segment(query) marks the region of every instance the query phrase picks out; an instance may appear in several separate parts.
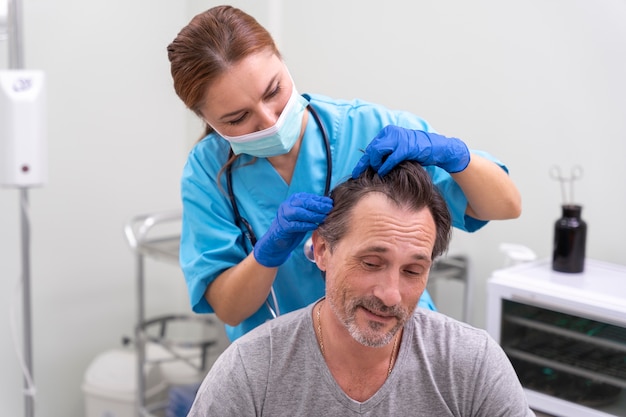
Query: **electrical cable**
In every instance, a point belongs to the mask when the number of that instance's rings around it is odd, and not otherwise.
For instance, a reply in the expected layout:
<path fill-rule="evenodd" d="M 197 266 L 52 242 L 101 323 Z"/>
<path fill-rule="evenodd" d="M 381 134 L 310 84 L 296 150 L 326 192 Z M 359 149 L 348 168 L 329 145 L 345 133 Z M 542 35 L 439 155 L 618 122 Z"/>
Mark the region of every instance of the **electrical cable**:
<path fill-rule="evenodd" d="M 22 373 L 27 384 L 27 386 L 24 390 L 24 394 L 35 398 L 36 392 L 36 388 L 31 374 L 27 367 L 23 356 L 20 351 L 21 347 L 18 344 L 18 337 L 19 337 L 17 329 L 19 326 L 16 311 L 18 307 L 16 301 L 20 294 L 23 287 L 23 281 L 20 276 L 16 282 L 14 292 L 14 296 L 12 299 L 9 312 L 10 316 L 10 325 L 14 348 Z"/>

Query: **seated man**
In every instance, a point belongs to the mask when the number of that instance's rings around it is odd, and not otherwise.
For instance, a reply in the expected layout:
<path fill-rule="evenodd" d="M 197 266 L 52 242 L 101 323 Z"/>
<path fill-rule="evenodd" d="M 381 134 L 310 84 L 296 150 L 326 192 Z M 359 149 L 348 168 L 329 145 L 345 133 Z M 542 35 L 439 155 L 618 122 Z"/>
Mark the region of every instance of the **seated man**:
<path fill-rule="evenodd" d="M 334 208 L 313 236 L 316 264 L 326 273 L 326 297 L 307 307 L 268 322 L 235 341 L 218 359 L 201 385 L 189 416 L 425 416 L 429 417 L 446 416 L 533 416 L 514 370 L 501 348 L 487 333 L 433 311 L 415 307 L 426 286 L 429 270 L 435 258 L 446 251 L 450 239 L 451 219 L 444 201 L 421 166 L 412 162 L 404 162 L 382 178 L 371 169 L 333 189 Z"/>

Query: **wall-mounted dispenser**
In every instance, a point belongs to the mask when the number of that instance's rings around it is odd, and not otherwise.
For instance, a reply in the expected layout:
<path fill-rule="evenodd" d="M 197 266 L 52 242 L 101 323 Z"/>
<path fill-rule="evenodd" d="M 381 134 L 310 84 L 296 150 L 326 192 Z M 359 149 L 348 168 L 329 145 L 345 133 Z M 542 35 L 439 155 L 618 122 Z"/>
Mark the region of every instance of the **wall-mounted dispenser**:
<path fill-rule="evenodd" d="M 41 71 L 31 70 L 0 70 L 0 186 L 19 187 L 43 186 L 47 181 L 46 104 L 45 74 Z"/>

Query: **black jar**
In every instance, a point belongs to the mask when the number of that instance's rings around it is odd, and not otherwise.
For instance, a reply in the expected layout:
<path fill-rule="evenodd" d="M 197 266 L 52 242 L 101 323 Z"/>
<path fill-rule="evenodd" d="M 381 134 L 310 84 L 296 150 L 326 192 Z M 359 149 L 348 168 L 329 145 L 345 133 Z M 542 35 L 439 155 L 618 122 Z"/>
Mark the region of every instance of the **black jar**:
<path fill-rule="evenodd" d="M 554 231 L 554 244 L 552 265 L 552 269 L 556 271 L 570 273 L 578 273 L 583 272 L 584 268 L 587 227 L 586 222 L 581 219 L 581 214 L 582 206 L 578 205 L 562 205 L 562 217 L 556 221 Z"/>

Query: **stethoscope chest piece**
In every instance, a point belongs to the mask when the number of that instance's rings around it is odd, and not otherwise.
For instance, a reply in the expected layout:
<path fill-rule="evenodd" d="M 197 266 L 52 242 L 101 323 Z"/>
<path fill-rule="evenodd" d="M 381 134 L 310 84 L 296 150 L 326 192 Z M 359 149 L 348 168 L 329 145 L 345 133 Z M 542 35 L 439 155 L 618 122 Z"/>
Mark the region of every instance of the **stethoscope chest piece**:
<path fill-rule="evenodd" d="M 306 241 L 303 247 L 303 251 L 305 256 L 309 261 L 314 262 L 315 262 L 314 252 L 313 243 L 312 237 L 309 237 Z"/>

